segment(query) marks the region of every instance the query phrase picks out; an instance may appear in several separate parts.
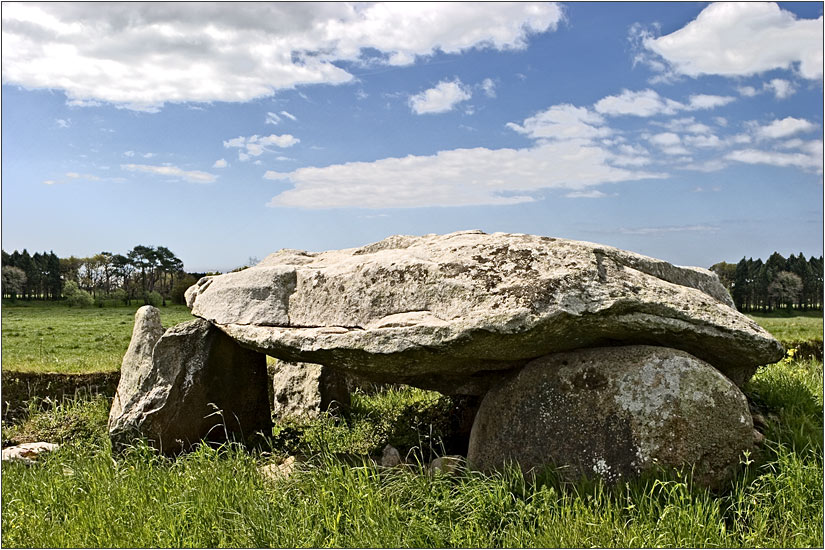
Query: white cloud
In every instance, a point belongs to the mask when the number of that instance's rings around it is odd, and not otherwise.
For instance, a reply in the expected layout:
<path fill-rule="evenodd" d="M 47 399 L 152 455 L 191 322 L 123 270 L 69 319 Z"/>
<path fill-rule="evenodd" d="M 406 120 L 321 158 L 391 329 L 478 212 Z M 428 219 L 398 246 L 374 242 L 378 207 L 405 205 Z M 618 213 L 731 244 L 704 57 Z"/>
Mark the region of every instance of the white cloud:
<path fill-rule="evenodd" d="M 4 4 L 2 43 L 3 81 L 28 88 L 63 89 L 74 106 L 107 102 L 133 109 L 154 111 L 167 102 L 247 101 L 272 95 L 275 91 L 310 84 L 337 84 L 354 81 L 354 76 L 334 63 L 345 60 L 373 64 L 406 65 L 438 51 L 453 54 L 475 48 L 524 49 L 531 34 L 554 30 L 563 18 L 562 8 L 554 3 L 225 3 L 20 3 Z"/>
<path fill-rule="evenodd" d="M 126 151 L 122 154 L 127 157 L 134 157 L 135 153 L 134 151 L 128 150 L 130 151 Z"/>
<path fill-rule="evenodd" d="M 155 155 L 156 154 L 150 152 L 142 155 L 142 157 L 148 159 L 154 157 Z"/>
<path fill-rule="evenodd" d="M 666 132 L 652 135 L 648 140 L 655 145 L 662 147 L 672 146 L 681 144 L 680 136 L 672 132 Z"/>
<path fill-rule="evenodd" d="M 823 155 L 822 145 L 822 141 L 816 141 L 809 151 L 794 153 L 749 149 L 733 151 L 729 153 L 725 156 L 726 159 L 749 164 L 765 164 L 782 167 L 794 167 L 822 172 Z"/>
<path fill-rule="evenodd" d="M 228 166 L 228 162 L 224 159 L 222 158 L 220 159 L 215 161 L 215 162 L 212 167 L 215 168 L 225 168 Z"/>
<path fill-rule="evenodd" d="M 764 88 L 767 90 L 772 91 L 777 99 L 784 99 L 791 96 L 795 93 L 795 89 L 792 83 L 783 79 L 775 78 L 764 84 Z"/>
<path fill-rule="evenodd" d="M 742 86 L 737 88 L 737 90 L 742 96 L 747 97 L 752 97 L 756 96 L 759 92 L 755 87 L 751 86 Z"/>
<path fill-rule="evenodd" d="M 297 119 L 297 117 L 290 113 L 284 110 L 280 111 L 280 114 L 292 120 L 292 121 L 296 121 Z"/>
<path fill-rule="evenodd" d="M 495 82 L 489 78 L 485 78 L 480 85 L 482 89 L 486 96 L 492 98 L 496 97 Z"/>
<path fill-rule="evenodd" d="M 224 148 L 237 148 L 241 150 L 238 152 L 239 160 L 244 161 L 248 160 L 253 156 L 260 156 L 262 153 L 270 151 L 267 147 L 274 146 L 281 148 L 288 148 L 300 142 L 300 140 L 289 134 L 278 135 L 273 134 L 268 136 L 261 136 L 255 135 L 248 137 L 239 136 L 223 142 Z"/>
<path fill-rule="evenodd" d="M 799 119 L 792 117 L 787 117 L 780 120 L 778 119 L 764 126 L 759 126 L 755 128 L 756 137 L 768 139 L 777 139 L 787 137 L 802 132 L 808 132 L 815 129 L 817 125 L 805 119 Z"/>
<path fill-rule="evenodd" d="M 543 142 L 534 147 L 522 149 L 495 149 L 479 148 L 442 151 L 432 155 L 382 159 L 372 162 L 354 162 L 323 167 L 304 167 L 288 173 L 267 171 L 265 179 L 290 179 L 294 187 L 275 196 L 269 204 L 275 206 L 314 209 L 339 208 L 396 208 L 442 206 L 505 205 L 534 201 L 541 190 L 553 188 L 584 192 L 588 187 L 614 182 L 666 177 L 662 174 L 627 170 L 609 164 L 611 154 L 602 147 L 583 145 L 575 140 Z"/>
<path fill-rule="evenodd" d="M 720 228 L 716 226 L 704 225 L 689 225 L 685 226 L 670 226 L 652 227 L 630 228 L 619 228 L 617 232 L 632 235 L 658 235 L 670 233 L 687 232 L 714 232 L 719 230 Z"/>
<path fill-rule="evenodd" d="M 720 159 L 711 159 L 706 161 L 698 163 L 693 163 L 679 167 L 680 169 L 704 172 L 712 172 L 721 170 L 727 167 L 729 165 Z M 700 186 L 693 191 L 699 192 L 703 190 Z M 712 191 L 718 191 L 721 189 L 715 186 Z"/>
<path fill-rule="evenodd" d="M 663 127 L 674 132 L 684 132 L 692 134 L 707 134 L 711 133 L 711 128 L 705 124 L 697 122 L 694 117 L 684 117 L 682 118 L 672 119 L 665 122 L 654 122 L 653 124 Z"/>
<path fill-rule="evenodd" d="M 730 96 L 724 96 L 701 94 L 698 94 L 689 96 L 689 105 L 687 108 L 691 110 L 706 109 L 710 109 L 726 105 L 735 100 L 735 98 Z"/>
<path fill-rule="evenodd" d="M 67 128 L 71 125 L 71 121 L 68 119 L 55 119 L 55 122 L 59 128 Z"/>
<path fill-rule="evenodd" d="M 277 125 L 281 120 L 280 116 L 276 113 L 272 112 L 267 112 L 265 120 L 265 123 L 268 124 Z"/>
<path fill-rule="evenodd" d="M 604 198 L 610 195 L 597 190 L 590 190 L 588 191 L 575 191 L 564 194 L 565 198 Z"/>
<path fill-rule="evenodd" d="M 631 115 L 643 117 L 648 117 L 660 114 L 673 114 L 677 111 L 686 107 L 682 104 L 660 96 L 657 92 L 651 89 L 635 92 L 624 90 L 618 95 L 605 97 L 598 101 L 594 107 L 596 111 L 602 114 L 614 116 L 621 115 Z"/>
<path fill-rule="evenodd" d="M 453 81 L 441 81 L 434 87 L 426 90 L 416 95 L 410 96 L 409 101 L 410 108 L 417 114 L 427 114 L 442 113 L 450 111 L 459 103 L 467 100 L 471 98 L 471 92 L 457 79 Z"/>
<path fill-rule="evenodd" d="M 667 61 L 675 72 L 694 77 L 707 74 L 721 75 L 730 77 L 752 75 L 775 69 L 789 69 L 798 65 L 799 74 L 806 79 L 818 79 L 822 78 L 823 52 L 823 19 L 797 19 L 795 15 L 774 3 L 756 2 L 720 2 L 709 5 L 695 19 L 679 30 L 660 38 L 647 37 L 643 42 L 644 46 Z"/>
<path fill-rule="evenodd" d="M 121 169 L 133 172 L 141 172 L 183 179 L 190 182 L 197 183 L 209 183 L 213 182 L 217 179 L 216 175 L 200 171 L 187 171 L 172 165 L 155 165 L 133 164 L 123 164 Z"/>
<path fill-rule="evenodd" d="M 714 148 L 723 146 L 724 142 L 718 136 L 711 134 L 702 134 L 698 135 L 693 135 L 685 136 L 684 140 L 686 144 L 693 147 L 706 148 Z"/>
<path fill-rule="evenodd" d="M 522 125 L 510 122 L 505 126 L 519 133 L 524 134 L 533 139 L 553 139 L 557 140 L 572 139 L 580 139 L 589 140 L 610 135 L 612 133 L 610 128 L 605 127 L 603 117 L 583 107 L 578 107 L 568 104 L 555 105 L 524 120 Z"/>
<path fill-rule="evenodd" d="M 74 172 L 66 172 L 65 177 L 72 179 L 83 179 L 91 181 L 99 181 L 102 179 L 96 175 L 90 174 L 82 174 Z"/>

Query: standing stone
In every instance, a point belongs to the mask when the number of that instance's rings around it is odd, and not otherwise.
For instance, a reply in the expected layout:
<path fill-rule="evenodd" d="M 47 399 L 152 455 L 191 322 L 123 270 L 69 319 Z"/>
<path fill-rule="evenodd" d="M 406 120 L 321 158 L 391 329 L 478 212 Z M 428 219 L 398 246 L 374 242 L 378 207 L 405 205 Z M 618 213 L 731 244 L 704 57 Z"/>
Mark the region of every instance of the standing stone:
<path fill-rule="evenodd" d="M 350 406 L 350 397 L 346 377 L 341 373 L 333 368 L 311 363 L 292 363 L 278 361 L 273 377 L 273 416 L 281 418 L 310 418 L 317 417 L 319 413 L 328 411 L 348 413 Z"/>
<path fill-rule="evenodd" d="M 270 432 L 271 422 L 268 400 L 265 356 L 241 347 L 208 322 L 200 319 L 177 325 L 167 330 L 154 347 L 150 371 L 138 377 L 138 385 L 127 395 L 122 396 L 122 410 L 116 415 L 113 408 L 109 423 L 110 436 L 115 446 L 131 443 L 136 436 L 148 438 L 149 444 L 166 453 L 185 451 L 203 438 L 211 442 L 225 441 L 228 437 L 245 441 L 257 431 Z"/>
<path fill-rule="evenodd" d="M 163 330 L 158 309 L 150 305 L 139 307 L 136 313 L 132 336 L 128 349 L 122 360 L 120 379 L 110 412 L 110 424 L 123 413 L 123 404 L 136 396 L 143 382 L 152 369 L 152 352 L 155 345 L 163 334 Z"/>
<path fill-rule="evenodd" d="M 745 396 L 730 380 L 708 364 L 682 351 L 652 346 L 628 346 L 582 350 L 550 355 L 532 361 L 505 383 L 491 390 L 482 401 L 471 435 L 468 458 L 471 467 L 485 471 L 497 469 L 512 461 L 518 463 L 524 472 L 553 464 L 561 467 L 558 473 L 571 480 L 584 476 L 600 476 L 610 482 L 627 479 L 658 467 L 695 467 L 694 478 L 698 483 L 713 487 L 725 482 L 735 471 L 743 452 L 753 446 L 753 424 Z"/>

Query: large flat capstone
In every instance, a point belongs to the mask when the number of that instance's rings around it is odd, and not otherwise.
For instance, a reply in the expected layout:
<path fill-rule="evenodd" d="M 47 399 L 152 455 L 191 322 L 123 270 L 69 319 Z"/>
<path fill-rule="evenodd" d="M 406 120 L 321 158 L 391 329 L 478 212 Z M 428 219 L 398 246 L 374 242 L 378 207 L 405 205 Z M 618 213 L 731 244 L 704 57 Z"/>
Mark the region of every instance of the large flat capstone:
<path fill-rule="evenodd" d="M 660 260 L 598 244 L 530 235 L 465 231 L 446 235 L 394 236 L 364 247 L 318 253 L 293 250 L 276 251 L 256 266 L 239 272 L 204 278 L 187 290 L 187 302 L 193 314 L 213 323 L 240 344 L 287 361 L 331 365 L 379 382 L 399 382 L 450 393 L 480 394 L 505 372 L 549 353 L 611 345 L 648 344 L 684 350 L 710 363 L 740 386 L 762 365 L 782 358 L 782 346 L 753 321 L 736 311 L 729 295 L 713 272 L 700 268 L 675 266 Z"/>

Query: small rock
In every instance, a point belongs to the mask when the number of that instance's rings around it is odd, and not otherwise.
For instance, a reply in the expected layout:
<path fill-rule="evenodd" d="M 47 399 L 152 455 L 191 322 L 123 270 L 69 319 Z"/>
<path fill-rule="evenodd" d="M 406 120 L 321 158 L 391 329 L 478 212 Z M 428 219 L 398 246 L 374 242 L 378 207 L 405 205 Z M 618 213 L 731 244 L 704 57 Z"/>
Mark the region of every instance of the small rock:
<path fill-rule="evenodd" d="M 428 472 L 431 474 L 440 473 L 444 475 L 451 475 L 457 472 L 464 464 L 465 460 L 462 456 L 456 455 L 447 455 L 435 459 L 431 462 L 428 468 Z"/>
<path fill-rule="evenodd" d="M 348 414 L 351 403 L 346 377 L 334 368 L 312 363 L 294 363 L 278 360 L 273 376 L 273 391 L 274 399 L 272 411 L 275 417 L 283 419 L 292 418 L 315 418 L 321 413 L 328 412 Z"/>
<path fill-rule="evenodd" d="M 756 428 L 763 429 L 767 426 L 766 419 L 760 414 L 754 414 L 752 415 L 753 419 L 753 423 Z"/>
<path fill-rule="evenodd" d="M 400 465 L 402 461 L 399 453 L 397 449 L 387 443 L 383 450 L 382 456 L 380 464 L 384 467 L 394 467 Z"/>
<path fill-rule="evenodd" d="M 15 446 L 6 448 L 2 450 L 2 461 L 19 461 L 28 464 L 34 464 L 35 460 L 42 454 L 54 451 L 59 448 L 59 444 L 44 442 L 36 442 L 34 443 L 25 443 Z"/>
<path fill-rule="evenodd" d="M 297 464 L 301 463 L 293 456 L 289 456 L 285 461 L 280 464 L 271 464 L 261 467 L 260 470 L 263 476 L 271 481 L 278 481 L 288 479 L 295 472 Z"/>
<path fill-rule="evenodd" d="M 761 445 L 764 441 L 765 437 L 764 436 L 759 430 L 755 429 L 753 431 L 754 439 L 754 443 L 757 445 Z"/>

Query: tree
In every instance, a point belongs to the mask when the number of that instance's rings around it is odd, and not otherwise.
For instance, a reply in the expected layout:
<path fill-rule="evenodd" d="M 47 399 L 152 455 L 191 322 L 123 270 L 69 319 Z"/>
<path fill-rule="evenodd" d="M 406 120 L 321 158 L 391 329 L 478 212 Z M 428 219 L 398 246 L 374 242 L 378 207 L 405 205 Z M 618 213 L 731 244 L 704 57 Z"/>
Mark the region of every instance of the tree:
<path fill-rule="evenodd" d="M 783 304 L 790 309 L 797 302 L 802 291 L 803 285 L 801 278 L 797 275 L 788 271 L 780 271 L 768 286 L 768 296 L 778 307 Z"/>
<path fill-rule="evenodd" d="M 94 300 L 90 293 L 85 290 L 79 288 L 77 282 L 73 281 L 67 281 L 64 286 L 63 293 L 67 300 L 68 305 L 71 307 L 76 305 L 80 307 L 87 307 L 94 304 Z"/>
<path fill-rule="evenodd" d="M 196 283 L 198 279 L 190 274 L 185 274 L 178 278 L 173 287 L 171 293 L 171 298 L 174 304 L 185 304 L 185 292 L 188 288 Z"/>
<path fill-rule="evenodd" d="M 710 267 L 710 270 L 717 274 L 723 286 L 730 292 L 731 292 L 735 276 L 737 265 L 728 263 L 723 261 L 716 264 Z"/>
<path fill-rule="evenodd" d="M 60 260 L 51 250 L 47 259 L 47 271 L 48 269 L 47 284 L 48 292 L 52 300 L 56 300 L 60 298 L 63 284 L 60 266 Z"/>
<path fill-rule="evenodd" d="M 8 295 L 12 300 L 16 300 L 17 296 L 23 293 L 23 289 L 25 288 L 26 280 L 25 272 L 20 268 L 8 265 L 2 265 L 2 291 L 3 295 Z"/>
<path fill-rule="evenodd" d="M 749 286 L 748 273 L 748 267 L 746 259 L 743 257 L 735 268 L 731 292 L 732 297 L 738 310 L 743 311 L 748 303 L 748 298 L 751 290 Z"/>

